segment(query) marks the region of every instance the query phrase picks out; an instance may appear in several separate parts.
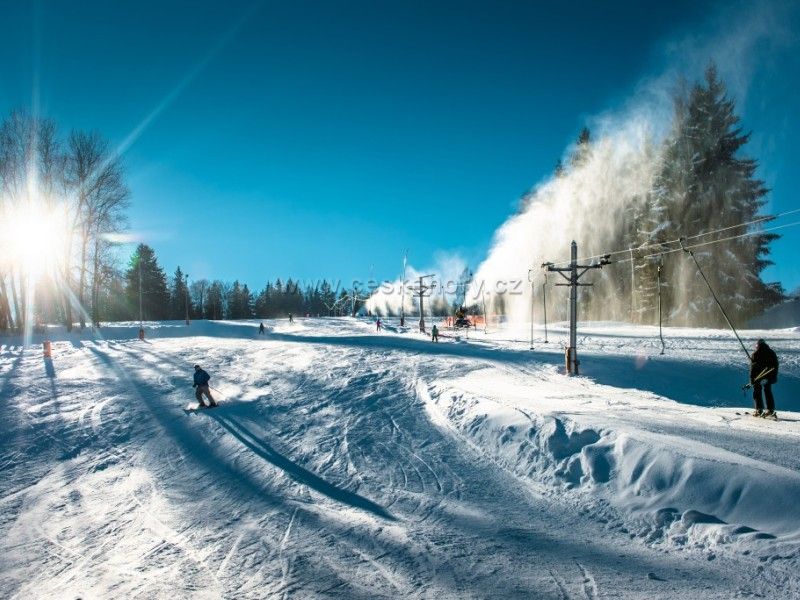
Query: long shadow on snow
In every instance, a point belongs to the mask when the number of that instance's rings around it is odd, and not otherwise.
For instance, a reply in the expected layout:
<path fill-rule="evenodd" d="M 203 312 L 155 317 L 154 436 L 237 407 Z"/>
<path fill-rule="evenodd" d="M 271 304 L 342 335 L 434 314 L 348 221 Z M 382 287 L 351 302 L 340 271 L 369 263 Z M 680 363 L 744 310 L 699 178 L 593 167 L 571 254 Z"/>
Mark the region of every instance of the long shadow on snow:
<path fill-rule="evenodd" d="M 743 399 L 741 387 L 748 379 L 747 365 L 739 368 L 660 357 L 652 357 L 644 361 L 632 356 L 587 354 L 582 360 L 581 373 L 600 384 L 622 388 L 646 390 L 681 403 L 704 406 L 748 407 L 751 403 L 749 396 Z M 556 354 L 524 350 L 501 349 L 470 344 L 435 344 L 428 341 L 385 336 L 311 336 L 273 333 L 267 339 L 289 342 L 341 346 L 368 347 L 412 353 L 471 358 L 495 362 L 529 365 L 533 363 L 542 363 L 559 367 L 563 364 L 560 356 Z M 800 411 L 800 377 L 781 375 L 775 389 L 777 410 Z"/>
<path fill-rule="evenodd" d="M 393 515 L 380 505 L 358 494 L 348 491 L 326 481 L 322 478 L 287 458 L 278 452 L 265 441 L 260 439 L 246 428 L 241 422 L 234 419 L 229 414 L 227 418 L 215 412 L 204 412 L 223 427 L 245 446 L 258 456 L 282 470 L 294 480 L 313 489 L 322 494 L 334 500 L 371 513 L 379 517 L 392 521 L 398 520 Z M 164 354 L 140 347 L 139 351 L 144 351 L 177 368 L 185 366 L 180 362 L 167 358 Z M 93 348 L 91 349 L 98 354 L 102 354 Z M 130 352 L 133 350 L 125 348 Z"/>
<path fill-rule="evenodd" d="M 340 488 L 328 482 L 282 455 L 263 440 L 259 439 L 238 421 L 229 416 L 227 418 L 222 414 L 213 411 L 206 413 L 254 453 L 266 461 L 281 469 L 297 482 L 307 486 L 324 495 L 334 500 L 371 513 L 379 517 L 392 521 L 398 520 L 383 507 L 358 494 Z"/>
<path fill-rule="evenodd" d="M 115 362 L 113 358 L 95 347 L 89 346 L 89 350 L 108 367 L 114 371 L 135 393 L 137 405 L 145 408 L 163 431 L 167 433 L 172 441 L 185 451 L 186 456 L 197 463 L 201 469 L 212 475 L 215 482 L 225 482 L 229 489 L 244 488 L 259 500 L 273 508 L 285 506 L 285 499 L 266 490 L 262 483 L 256 480 L 246 473 L 232 466 L 214 446 L 209 445 L 197 431 L 187 426 L 185 417 L 182 412 L 179 417 L 167 411 L 153 399 L 165 394 L 161 389 L 145 380 L 130 375 L 128 371 Z"/>
<path fill-rule="evenodd" d="M 8 389 L 13 389 L 11 382 L 13 378 L 18 377 L 18 368 L 24 356 L 24 348 L 20 348 L 17 353 L 8 369 L 0 382 L 0 399 L 4 399 L 6 393 Z M 3 405 L 8 404 L 4 402 Z"/>

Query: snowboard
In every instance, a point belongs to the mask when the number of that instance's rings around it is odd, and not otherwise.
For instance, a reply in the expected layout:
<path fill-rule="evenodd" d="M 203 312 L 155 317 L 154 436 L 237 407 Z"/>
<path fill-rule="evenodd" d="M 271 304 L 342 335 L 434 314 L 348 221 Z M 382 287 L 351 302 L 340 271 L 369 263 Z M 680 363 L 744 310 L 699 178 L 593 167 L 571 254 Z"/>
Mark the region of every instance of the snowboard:
<path fill-rule="evenodd" d="M 184 407 L 184 411 L 187 413 L 196 412 L 215 408 L 219 406 L 219 404 L 212 406 L 207 405 L 196 402 L 193 402 Z"/>

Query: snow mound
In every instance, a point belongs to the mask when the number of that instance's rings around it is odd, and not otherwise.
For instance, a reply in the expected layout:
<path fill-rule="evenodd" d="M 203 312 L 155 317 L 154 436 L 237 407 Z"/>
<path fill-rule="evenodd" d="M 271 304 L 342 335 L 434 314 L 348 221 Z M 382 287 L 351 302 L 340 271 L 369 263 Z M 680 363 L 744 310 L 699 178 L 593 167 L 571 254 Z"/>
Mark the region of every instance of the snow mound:
<path fill-rule="evenodd" d="M 444 382 L 429 385 L 419 382 L 417 392 L 434 422 L 450 429 L 511 472 L 550 494 L 562 494 L 583 506 L 591 506 L 595 517 L 650 543 L 689 544 L 705 548 L 732 545 L 749 552 L 754 542 L 773 540 L 793 545 L 800 540 L 800 513 L 795 509 L 800 495 L 800 477 L 795 471 L 739 455 L 709 444 L 639 430 L 629 433 L 625 428 L 585 426 L 573 418 L 555 414 L 538 414 L 472 394 Z M 800 556 L 796 548 L 792 556 Z"/>

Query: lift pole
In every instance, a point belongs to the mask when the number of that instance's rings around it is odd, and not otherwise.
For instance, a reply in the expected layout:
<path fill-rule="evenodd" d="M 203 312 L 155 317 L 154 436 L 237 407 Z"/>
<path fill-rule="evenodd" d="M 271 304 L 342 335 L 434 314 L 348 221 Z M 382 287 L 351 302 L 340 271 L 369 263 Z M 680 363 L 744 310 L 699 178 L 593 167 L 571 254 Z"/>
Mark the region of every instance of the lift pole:
<path fill-rule="evenodd" d="M 630 253 L 631 271 L 631 283 L 630 306 L 630 321 L 632 325 L 635 321 L 635 317 L 634 319 L 635 311 L 634 299 L 635 287 L 635 280 L 634 257 L 633 247 L 632 244 L 629 248 Z"/>
<path fill-rule="evenodd" d="M 401 284 L 401 293 L 400 316 L 400 326 L 404 327 L 405 316 L 404 313 L 405 289 L 406 270 L 407 264 L 407 256 L 408 252 L 406 251 L 404 255 L 403 264 L 403 272 Z"/>
<path fill-rule="evenodd" d="M 419 331 L 422 333 L 426 333 L 424 317 L 424 298 L 435 286 L 435 282 L 431 282 L 431 285 L 426 285 L 423 281 L 427 278 L 436 276 L 434 274 L 425 275 L 419 276 L 419 283 L 416 289 L 413 290 L 419 294 L 420 317 L 419 322 Z"/>
<path fill-rule="evenodd" d="M 189 292 L 188 281 L 189 275 L 185 273 L 185 320 L 186 326 L 190 326 L 189 311 Z"/>
<path fill-rule="evenodd" d="M 608 254 L 602 256 L 600 262 L 587 265 L 579 265 L 577 261 L 577 242 L 571 241 L 571 258 L 569 267 L 555 267 L 553 263 L 546 263 L 547 271 L 559 273 L 569 283 L 556 285 L 570 287 L 570 334 L 569 345 L 565 352 L 566 373 L 570 375 L 579 375 L 579 363 L 576 352 L 577 340 L 577 286 L 589 286 L 593 284 L 582 284 L 577 281 L 590 269 L 597 269 L 611 263 Z"/>
<path fill-rule="evenodd" d="M 530 327 L 530 350 L 534 350 L 534 346 L 533 342 L 534 336 L 534 288 L 534 284 L 533 269 L 529 269 L 528 274 L 528 279 L 530 283 L 531 297 Z"/>
<path fill-rule="evenodd" d="M 481 289 L 482 295 L 483 314 L 484 318 L 484 334 L 486 335 L 488 332 L 488 316 L 486 311 L 486 307 L 485 298 L 486 294 L 485 290 Z"/>
<path fill-rule="evenodd" d="M 662 283 L 661 278 L 663 263 L 663 255 L 659 255 L 659 260 L 657 268 L 658 299 L 659 336 L 661 343 L 661 350 L 660 355 L 663 355 L 665 351 L 665 344 L 662 329 Z"/>
<path fill-rule="evenodd" d="M 138 256 L 138 277 L 139 283 L 138 287 L 139 311 L 139 317 L 140 325 L 138 335 L 139 339 L 142 340 L 144 339 L 145 335 L 143 327 L 143 315 L 142 292 L 142 268 L 141 264 L 142 260 L 142 254 L 140 248 Z"/>
<path fill-rule="evenodd" d="M 547 317 L 546 304 L 546 296 L 547 274 L 547 270 L 544 273 L 544 280 L 542 285 L 543 295 L 543 307 L 544 329 L 545 336 L 544 343 L 547 344 L 548 342 Z M 546 263 L 541 266 L 546 268 L 547 264 Z"/>

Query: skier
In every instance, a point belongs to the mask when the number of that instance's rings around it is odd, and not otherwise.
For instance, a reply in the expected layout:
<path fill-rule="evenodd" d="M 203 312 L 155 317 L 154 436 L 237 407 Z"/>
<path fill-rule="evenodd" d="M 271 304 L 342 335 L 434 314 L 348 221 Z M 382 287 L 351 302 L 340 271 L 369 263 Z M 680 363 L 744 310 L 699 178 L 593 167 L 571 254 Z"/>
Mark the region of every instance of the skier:
<path fill-rule="evenodd" d="M 293 316 L 291 312 L 288 315 L 290 325 L 291 324 L 293 324 Z"/>
<path fill-rule="evenodd" d="M 381 331 L 382 324 L 380 318 L 378 318 L 376 322 L 376 329 L 378 332 Z"/>
<path fill-rule="evenodd" d="M 208 383 L 210 379 L 210 375 L 198 365 L 195 365 L 194 380 L 193 387 L 195 387 L 195 395 L 202 408 L 206 406 L 202 399 L 202 395 L 205 395 L 208 399 L 210 403 L 210 407 L 216 407 L 217 405 L 216 401 L 212 397 Z"/>
<path fill-rule="evenodd" d="M 438 343 L 439 339 L 439 332 L 437 327 L 434 323 L 432 330 L 432 341 Z"/>
<path fill-rule="evenodd" d="M 261 322 L 259 328 L 259 334 L 262 334 L 262 336 L 265 332 L 265 328 L 263 322 Z"/>
<path fill-rule="evenodd" d="M 750 382 L 753 387 L 753 398 L 755 406 L 754 416 L 775 417 L 774 397 L 770 386 L 777 382 L 778 366 L 778 359 L 775 353 L 763 339 L 758 339 L 755 351 L 752 356 L 752 362 L 750 370 Z M 766 412 L 762 412 L 762 388 L 766 401 Z"/>

